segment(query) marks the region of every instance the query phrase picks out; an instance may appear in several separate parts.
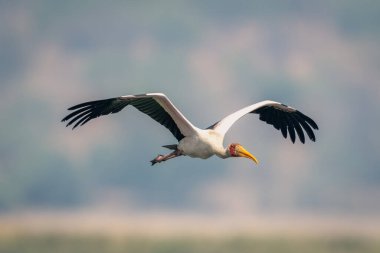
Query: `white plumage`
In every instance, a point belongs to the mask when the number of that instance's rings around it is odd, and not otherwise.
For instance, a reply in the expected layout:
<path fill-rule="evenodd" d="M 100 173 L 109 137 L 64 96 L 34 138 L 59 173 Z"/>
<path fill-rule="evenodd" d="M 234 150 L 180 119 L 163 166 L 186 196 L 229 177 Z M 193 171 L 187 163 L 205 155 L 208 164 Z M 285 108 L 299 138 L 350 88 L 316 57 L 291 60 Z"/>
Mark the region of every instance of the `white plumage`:
<path fill-rule="evenodd" d="M 128 105 L 132 105 L 136 108 L 164 126 L 177 138 L 178 144 L 163 146 L 175 151 L 167 155 L 160 155 L 151 161 L 152 165 L 179 156 L 183 155 L 205 159 L 215 155 L 221 158 L 236 157 L 245 157 L 250 159 L 257 163 L 257 159 L 239 144 L 232 143 L 225 148 L 223 145 L 224 136 L 233 124 L 243 116 L 249 113 L 259 114 L 261 120 L 272 125 L 281 132 L 286 139 L 288 134 L 294 144 L 297 135 L 303 144 L 305 140 L 304 130 L 312 141 L 316 141 L 313 129 L 318 129 L 317 125 L 312 119 L 293 108 L 277 102 L 268 100 L 257 103 L 243 108 L 227 116 L 206 129 L 201 129 L 193 125 L 173 104 L 163 93 L 149 93 L 137 95 L 129 95 L 107 99 L 87 102 L 79 104 L 68 109 L 74 111 L 61 120 L 64 121 L 69 121 L 66 126 L 74 124 L 73 129 L 78 126 L 84 124 L 90 120 L 100 116 L 118 112 Z"/>

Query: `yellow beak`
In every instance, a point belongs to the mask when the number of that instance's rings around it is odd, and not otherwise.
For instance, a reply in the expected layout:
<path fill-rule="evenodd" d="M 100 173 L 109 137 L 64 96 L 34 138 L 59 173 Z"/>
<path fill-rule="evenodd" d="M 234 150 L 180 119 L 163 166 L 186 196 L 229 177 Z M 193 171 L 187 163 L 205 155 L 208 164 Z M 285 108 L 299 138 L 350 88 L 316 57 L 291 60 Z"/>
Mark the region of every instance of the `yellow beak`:
<path fill-rule="evenodd" d="M 236 147 L 236 150 L 237 156 L 242 157 L 248 158 L 252 160 L 257 164 L 259 163 L 256 157 L 249 152 L 240 145 Z"/>

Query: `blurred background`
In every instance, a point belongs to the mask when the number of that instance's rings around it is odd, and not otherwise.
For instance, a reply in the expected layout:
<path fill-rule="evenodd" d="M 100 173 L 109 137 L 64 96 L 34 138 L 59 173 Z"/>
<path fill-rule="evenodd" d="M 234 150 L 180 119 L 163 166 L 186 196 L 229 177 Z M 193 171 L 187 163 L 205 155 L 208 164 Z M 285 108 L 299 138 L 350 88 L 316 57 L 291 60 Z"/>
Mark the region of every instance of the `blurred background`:
<path fill-rule="evenodd" d="M 34 235 L 41 230 L 49 233 L 78 230 L 90 232 L 153 233 L 157 236 L 169 231 L 192 232 L 196 237 L 201 233 L 275 233 L 279 235 L 317 233 L 326 235 L 331 232 L 379 238 L 380 212 L 380 136 L 378 129 L 380 122 L 380 1 L 370 0 L 357 1 L 249 0 L 189 1 L 53 1 L 49 0 L 13 1 L 2 0 L 0 4 L 0 225 L 1 231 L 0 249 L 17 245 L 20 239 L 9 240 L 10 231 L 28 231 Z M 258 101 L 270 99 L 296 107 L 316 121 L 321 129 L 315 133 L 318 141 L 293 144 L 272 127 L 258 120 L 257 115 L 247 116 L 234 125 L 226 137 L 225 143 L 240 142 L 260 160 L 258 167 L 246 159 L 193 159 L 182 157 L 151 167 L 149 161 L 158 154 L 168 152 L 160 146 L 177 142 L 166 129 L 131 107 L 120 113 L 95 120 L 73 131 L 60 122 L 70 106 L 86 101 L 146 92 L 163 92 L 198 127 L 207 127 L 231 112 Z M 352 249 L 351 239 L 346 246 Z"/>

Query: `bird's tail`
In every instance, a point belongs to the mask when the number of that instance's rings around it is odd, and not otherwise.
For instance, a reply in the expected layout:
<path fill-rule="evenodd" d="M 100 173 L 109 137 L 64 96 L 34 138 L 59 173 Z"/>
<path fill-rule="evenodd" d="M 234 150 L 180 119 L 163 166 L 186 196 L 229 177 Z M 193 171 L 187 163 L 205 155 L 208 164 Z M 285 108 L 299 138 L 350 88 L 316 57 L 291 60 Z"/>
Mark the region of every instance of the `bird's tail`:
<path fill-rule="evenodd" d="M 165 145 L 161 147 L 164 147 L 171 150 L 177 150 L 177 146 L 179 146 L 177 144 L 174 144 L 170 145 Z"/>

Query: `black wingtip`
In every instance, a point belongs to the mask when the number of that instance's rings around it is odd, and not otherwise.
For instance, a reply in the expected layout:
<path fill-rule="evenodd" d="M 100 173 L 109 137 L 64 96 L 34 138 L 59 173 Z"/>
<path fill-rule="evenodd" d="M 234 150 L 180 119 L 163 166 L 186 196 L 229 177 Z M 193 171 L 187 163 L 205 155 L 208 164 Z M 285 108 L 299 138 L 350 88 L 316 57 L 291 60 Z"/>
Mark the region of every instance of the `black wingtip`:
<path fill-rule="evenodd" d="M 74 110 L 85 107 L 90 106 L 96 104 L 100 102 L 102 102 L 105 100 L 98 100 L 94 101 L 91 101 L 78 104 L 68 108 L 69 111 Z"/>

